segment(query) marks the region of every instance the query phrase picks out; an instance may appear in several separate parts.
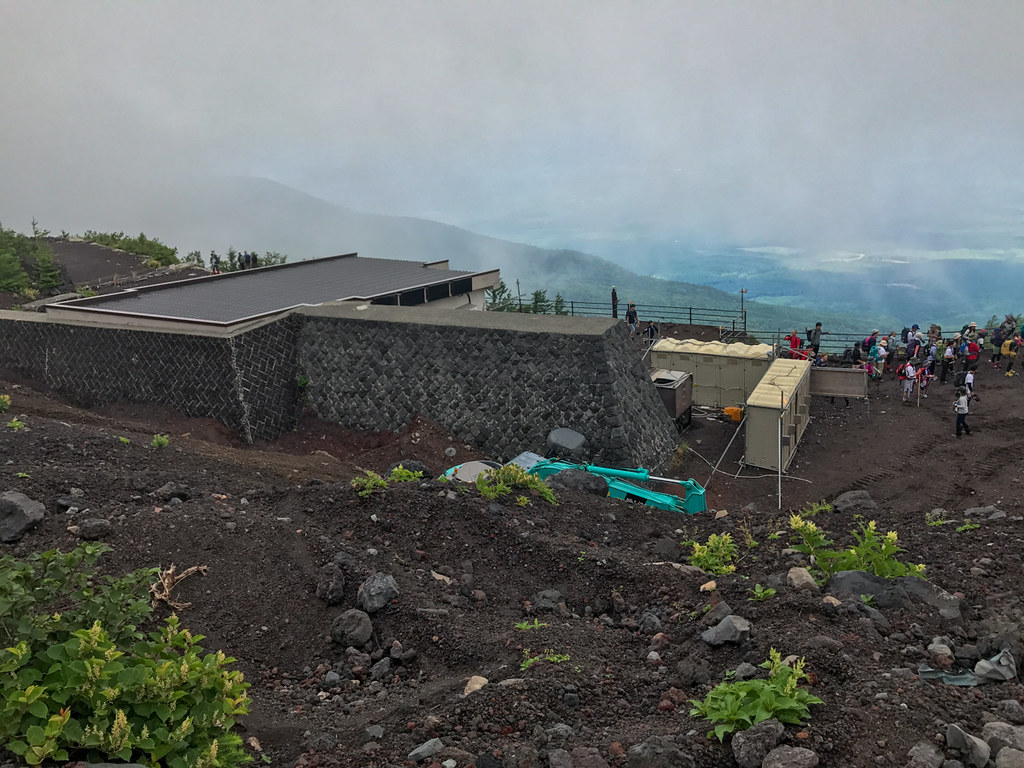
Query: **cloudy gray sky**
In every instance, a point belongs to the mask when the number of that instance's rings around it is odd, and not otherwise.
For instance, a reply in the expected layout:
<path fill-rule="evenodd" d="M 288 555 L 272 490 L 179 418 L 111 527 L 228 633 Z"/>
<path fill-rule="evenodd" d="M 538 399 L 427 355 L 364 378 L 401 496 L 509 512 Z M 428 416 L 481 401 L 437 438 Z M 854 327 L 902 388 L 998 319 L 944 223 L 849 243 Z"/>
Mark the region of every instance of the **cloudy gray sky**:
<path fill-rule="evenodd" d="M 263 176 L 357 209 L 429 217 L 491 234 L 550 245 L 635 237 L 848 247 L 869 241 L 917 242 L 937 233 L 959 232 L 991 243 L 1024 235 L 1024 2 L 686 2 L 413 2 L 65 2 L 0 0 L 0 160 L 0 222 L 23 229 L 33 214 L 56 230 L 74 213 L 74 202 L 61 193 L 75 180 L 94 179 L 98 206 L 106 188 L 142 188 L 170 174 Z"/>

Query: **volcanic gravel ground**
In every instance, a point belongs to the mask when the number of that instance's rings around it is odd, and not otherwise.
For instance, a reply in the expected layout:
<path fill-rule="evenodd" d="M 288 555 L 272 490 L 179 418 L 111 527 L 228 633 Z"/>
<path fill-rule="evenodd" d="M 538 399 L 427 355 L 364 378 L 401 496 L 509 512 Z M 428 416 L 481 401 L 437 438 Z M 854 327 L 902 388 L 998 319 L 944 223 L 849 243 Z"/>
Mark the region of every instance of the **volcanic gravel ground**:
<path fill-rule="evenodd" d="M 906 765 L 908 749 L 920 740 L 935 741 L 951 721 L 976 734 L 1006 700 L 1024 696 L 1019 680 L 966 689 L 918 678 L 932 636 L 948 636 L 959 647 L 1007 642 L 1022 663 L 1020 459 L 1024 457 L 1019 411 L 1024 381 L 982 368 L 970 437 L 954 438 L 951 386 L 935 385 L 920 407 L 900 405 L 895 381 L 884 381 L 867 403 L 815 400 L 810 425 L 777 500 L 777 476 L 740 464 L 743 436 L 737 438 L 708 487 L 708 513 L 682 515 L 564 490 L 556 507 L 536 497 L 488 502 L 474 489 L 430 480 L 397 485 L 364 501 L 348 484 L 361 469 L 385 470 L 400 459 L 422 460 L 433 472 L 480 455 L 423 420 L 396 434 L 361 435 L 309 419 L 278 444 L 248 447 L 210 420 L 191 420 L 151 406 L 126 405 L 94 411 L 76 410 L 14 381 L 0 384 L 26 429 L 0 428 L 3 485 L 47 504 L 42 525 L 0 551 L 18 555 L 79 542 L 69 525 L 98 516 L 114 523 L 104 540 L 115 549 L 102 562 L 111 573 L 144 566 L 210 567 L 178 587 L 183 623 L 232 656 L 251 683 L 252 709 L 243 726 L 277 765 L 399 766 L 413 748 L 436 735 L 445 747 L 429 760 L 455 759 L 458 765 L 546 766 L 553 749 L 593 748 L 609 766 L 627 765 L 624 751 L 654 735 L 665 736 L 700 767 L 735 765 L 730 747 L 706 736 L 712 725 L 689 715 L 690 705 L 744 661 L 758 665 L 771 649 L 806 657 L 811 691 L 823 700 L 805 726 L 788 726 L 782 742 L 815 750 L 826 766 Z M 786 573 L 806 560 L 789 551 L 788 513 L 851 490 L 865 490 L 876 501 L 879 528 L 898 531 L 906 562 L 925 563 L 930 582 L 959 598 L 962 621 L 944 620 L 935 608 L 919 600 L 872 615 L 857 596 L 829 606 L 819 593 L 787 588 Z M 372 616 L 373 636 L 365 648 L 345 649 L 330 640 L 333 620 L 358 604 L 357 587 L 377 571 L 394 576 L 400 595 Z M 692 448 L 668 472 L 705 483 L 718 459 L 737 425 L 698 417 L 682 437 Z M 740 550 L 736 573 L 717 577 L 714 592 L 699 591 L 709 577 L 665 562 L 685 560 L 684 542 L 730 531 Z M 711 648 L 700 635 L 723 601 L 754 626 L 748 641 Z M 345 582 L 341 602 L 330 607 L 314 595 L 322 567 L 337 562 Z M 813 520 L 843 546 L 861 519 L 850 512 L 821 512 Z M 959 531 L 965 509 L 992 505 L 1006 514 L 975 513 L 978 529 Z M 74 514 L 56 502 L 73 488 L 83 491 Z M 774 587 L 778 594 L 763 602 L 749 601 L 754 584 Z M 925 514 L 938 507 L 952 523 L 928 526 Z M 521 668 L 524 659 L 538 654 L 569 657 Z M 482 690 L 462 695 L 472 675 L 488 678 Z M 149 447 L 156 432 L 171 435 L 167 449 Z M 535 618 L 545 626 L 524 632 L 513 625 Z M 385 731 L 368 745 L 364 730 L 375 724 Z M 648 612 L 662 625 L 658 637 Z"/>

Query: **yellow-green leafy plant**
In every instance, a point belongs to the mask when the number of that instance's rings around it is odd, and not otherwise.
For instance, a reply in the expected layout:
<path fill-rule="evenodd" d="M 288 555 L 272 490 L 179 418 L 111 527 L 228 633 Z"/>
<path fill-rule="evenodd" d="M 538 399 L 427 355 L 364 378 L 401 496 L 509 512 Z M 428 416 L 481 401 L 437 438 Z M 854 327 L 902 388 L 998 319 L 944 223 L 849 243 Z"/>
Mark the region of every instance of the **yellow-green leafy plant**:
<path fill-rule="evenodd" d="M 8 411 L 11 405 L 11 399 L 9 395 L 5 394 L 0 394 L 0 413 Z"/>
<path fill-rule="evenodd" d="M 169 436 L 162 434 L 155 434 L 151 442 L 151 448 L 159 449 L 169 446 Z"/>
<path fill-rule="evenodd" d="M 536 492 L 538 496 L 553 505 L 557 505 L 557 499 L 551 488 L 540 478 L 532 474 L 515 464 L 510 464 L 498 468 L 492 469 L 478 475 L 475 484 L 481 495 L 489 499 L 496 499 L 511 493 L 513 489 L 523 489 Z"/>
<path fill-rule="evenodd" d="M 759 666 L 769 670 L 768 679 L 722 682 L 706 695 L 703 701 L 691 700 L 690 716 L 699 716 L 717 724 L 707 737 L 715 736 L 722 742 L 727 734 L 744 730 L 764 720 L 775 718 L 784 723 L 799 724 L 810 718 L 810 705 L 821 704 L 822 700 L 800 687 L 799 683 L 807 678 L 804 659 L 799 659 L 791 665 L 784 664 L 778 651 L 772 648 L 766 661 Z"/>
<path fill-rule="evenodd" d="M 388 482 L 411 482 L 422 479 L 423 475 L 422 471 L 411 471 L 406 469 L 400 465 L 392 469 L 388 478 Z"/>
<path fill-rule="evenodd" d="M 247 686 L 240 673 L 227 668 L 235 661 L 221 653 L 204 653 L 198 636 L 181 627 L 175 615 L 167 619 L 160 630 L 145 635 L 137 627 L 152 615 L 149 587 L 160 569 L 142 569 L 118 578 L 96 574 L 95 561 L 110 548 L 99 544 L 85 544 L 68 553 L 49 550 L 20 559 L 0 557 L 0 634 L 6 647 L 0 653 L 0 745 L 33 767 L 46 761 L 137 762 L 169 768 L 230 767 L 247 763 L 240 736 L 232 731 L 236 718 L 248 710 Z"/>
<path fill-rule="evenodd" d="M 711 534 L 704 545 L 697 542 L 690 542 L 692 553 L 688 558 L 689 563 L 710 574 L 722 575 L 734 572 L 736 568 L 732 561 L 736 555 L 736 546 L 728 532 L 721 534 Z"/>
<path fill-rule="evenodd" d="M 6 425 L 7 427 L 15 431 L 18 431 L 26 427 L 25 423 L 20 420 L 16 418 L 9 421 Z"/>
<path fill-rule="evenodd" d="M 921 564 L 909 564 L 901 562 L 896 556 L 906 550 L 899 546 L 897 531 L 878 532 L 876 520 L 858 524 L 860 529 L 850 532 L 856 543 L 847 549 L 833 549 L 834 542 L 827 537 L 824 531 L 808 520 L 804 520 L 799 514 L 792 514 L 790 520 L 790 527 L 793 534 L 793 548 L 809 556 L 825 580 L 840 571 L 853 570 L 866 571 L 884 578 L 894 578 L 909 576 L 924 578 L 925 565 Z"/>
<path fill-rule="evenodd" d="M 372 470 L 366 470 L 363 475 L 355 477 L 351 482 L 351 486 L 357 490 L 357 494 L 362 498 L 367 498 L 376 492 L 385 490 L 389 482 Z"/>

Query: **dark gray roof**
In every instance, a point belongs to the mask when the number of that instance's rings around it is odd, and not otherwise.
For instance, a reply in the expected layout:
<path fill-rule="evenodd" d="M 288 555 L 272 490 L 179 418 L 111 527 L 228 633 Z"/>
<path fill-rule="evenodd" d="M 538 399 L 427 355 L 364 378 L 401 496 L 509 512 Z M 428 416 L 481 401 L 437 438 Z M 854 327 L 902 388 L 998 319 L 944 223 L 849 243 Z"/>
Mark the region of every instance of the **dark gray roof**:
<path fill-rule="evenodd" d="M 118 293 L 61 303 L 59 308 L 86 311 L 225 324 L 279 312 L 302 305 L 315 305 L 338 300 L 374 300 L 412 290 L 464 281 L 482 273 L 429 268 L 424 263 L 388 259 L 356 257 L 355 253 L 203 277 L 128 290 Z"/>

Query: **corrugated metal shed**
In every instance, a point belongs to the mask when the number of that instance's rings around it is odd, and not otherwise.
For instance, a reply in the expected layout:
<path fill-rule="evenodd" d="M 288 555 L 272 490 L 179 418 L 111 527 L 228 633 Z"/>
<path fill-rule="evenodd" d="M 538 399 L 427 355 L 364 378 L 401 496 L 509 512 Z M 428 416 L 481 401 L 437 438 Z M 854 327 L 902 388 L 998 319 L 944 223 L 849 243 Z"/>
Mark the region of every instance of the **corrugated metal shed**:
<path fill-rule="evenodd" d="M 364 258 L 350 254 L 208 276 L 136 289 L 108 295 L 62 303 L 59 309 L 220 324 L 230 324 L 303 306 L 317 305 L 333 301 L 362 300 L 396 304 L 417 303 L 467 293 L 473 289 L 473 277 L 489 273 L 449 270 L 436 264 L 376 258 Z"/>

